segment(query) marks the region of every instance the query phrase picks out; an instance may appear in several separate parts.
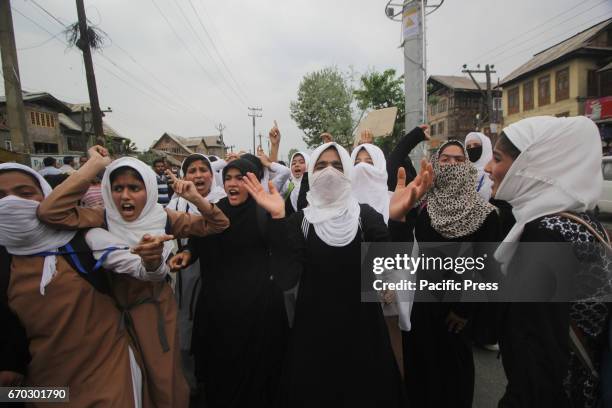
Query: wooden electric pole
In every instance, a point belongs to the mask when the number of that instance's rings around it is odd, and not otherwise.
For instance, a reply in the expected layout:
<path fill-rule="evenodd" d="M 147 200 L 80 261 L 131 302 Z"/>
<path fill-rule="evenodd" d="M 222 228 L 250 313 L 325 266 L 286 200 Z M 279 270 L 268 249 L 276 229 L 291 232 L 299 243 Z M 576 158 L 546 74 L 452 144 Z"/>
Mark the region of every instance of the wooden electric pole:
<path fill-rule="evenodd" d="M 76 45 L 82 50 L 85 69 L 92 116 L 92 121 L 96 142 L 104 146 L 105 140 L 102 122 L 102 114 L 100 109 L 93 64 L 90 46 L 89 30 L 87 24 L 87 20 L 83 0 L 76 0 L 78 19 L 80 38 Z"/>
<path fill-rule="evenodd" d="M 11 142 L 15 151 L 27 154 L 31 152 L 30 140 L 27 130 L 25 112 L 23 102 L 17 55 L 10 2 L 10 0 L 2 0 L 0 3 L 0 55 L 2 59 L 2 66 L 4 81 L 7 109 L 8 123 L 10 130 Z"/>
<path fill-rule="evenodd" d="M 491 73 L 496 73 L 496 71 L 493 71 L 494 65 L 485 64 L 485 70 L 481 70 L 479 65 L 477 70 L 467 69 L 466 64 L 463 67 L 462 73 L 468 73 L 470 77 L 478 89 L 483 95 L 486 101 L 486 120 L 489 124 L 489 128 L 490 130 L 490 125 L 493 120 L 493 100 L 492 96 Z M 483 90 L 472 74 L 475 73 L 486 73 L 486 90 Z M 484 113 L 481 108 L 480 123 L 481 124 L 485 123 L 484 117 Z"/>

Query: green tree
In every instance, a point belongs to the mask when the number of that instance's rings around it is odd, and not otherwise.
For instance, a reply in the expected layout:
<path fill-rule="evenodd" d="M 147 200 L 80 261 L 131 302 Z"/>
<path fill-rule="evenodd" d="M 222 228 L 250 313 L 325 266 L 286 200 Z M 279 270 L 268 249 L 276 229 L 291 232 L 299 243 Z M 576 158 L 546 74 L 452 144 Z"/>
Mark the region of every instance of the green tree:
<path fill-rule="evenodd" d="M 397 107 L 398 111 L 392 135 L 384 138 L 379 138 L 374 142 L 386 151 L 390 151 L 400 139 L 404 132 L 405 108 L 404 84 L 403 75 L 396 76 L 396 71 L 393 69 L 388 69 L 382 72 L 373 71 L 362 76 L 360 80 L 360 88 L 354 91 L 354 95 L 357 102 L 358 107 L 361 111 L 361 118 L 369 109 L 379 109 L 391 107 Z"/>
<path fill-rule="evenodd" d="M 137 157 L 140 160 L 146 163 L 151 166 L 152 166 L 153 160 L 161 156 L 149 150 L 143 152 L 138 154 Z"/>
<path fill-rule="evenodd" d="M 332 134 L 335 141 L 344 146 L 352 145 L 352 136 L 353 122 L 351 105 L 353 100 L 352 90 L 347 80 L 336 67 L 328 67 L 318 71 L 312 72 L 304 76 L 298 90 L 297 100 L 290 103 L 291 116 L 298 126 L 304 133 L 303 140 L 310 147 L 321 145 L 320 134 L 327 131 Z"/>

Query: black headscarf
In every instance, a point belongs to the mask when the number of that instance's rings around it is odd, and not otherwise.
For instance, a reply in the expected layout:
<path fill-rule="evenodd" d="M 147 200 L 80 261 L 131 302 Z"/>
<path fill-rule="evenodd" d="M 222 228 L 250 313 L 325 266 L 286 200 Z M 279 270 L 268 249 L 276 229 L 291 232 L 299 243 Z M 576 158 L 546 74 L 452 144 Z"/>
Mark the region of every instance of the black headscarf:
<path fill-rule="evenodd" d="M 259 181 L 261 178 L 257 168 L 252 162 L 252 161 L 245 158 L 244 155 L 240 158 L 229 162 L 224 168 L 222 173 L 224 181 L 228 170 L 233 168 L 239 170 L 242 175 L 246 176 L 247 172 L 254 173 L 257 177 Z M 254 155 L 255 159 L 259 160 Z"/>
<path fill-rule="evenodd" d="M 256 156 L 252 154 L 248 153 L 241 155 L 240 158 L 248 161 L 254 165 L 256 169 L 256 171 L 254 172 L 259 180 L 263 179 L 264 169 L 263 164 L 262 164 L 260 159 Z"/>

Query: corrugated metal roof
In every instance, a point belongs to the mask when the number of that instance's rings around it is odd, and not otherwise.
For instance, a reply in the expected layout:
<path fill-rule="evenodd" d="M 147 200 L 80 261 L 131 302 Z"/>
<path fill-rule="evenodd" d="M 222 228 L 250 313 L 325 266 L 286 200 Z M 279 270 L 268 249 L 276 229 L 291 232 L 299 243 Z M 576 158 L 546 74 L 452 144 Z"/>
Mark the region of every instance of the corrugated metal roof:
<path fill-rule="evenodd" d="M 42 101 L 54 106 L 60 111 L 70 113 L 70 107 L 64 102 L 56 98 L 52 95 L 48 93 L 44 92 L 22 92 L 22 98 L 24 102 L 38 102 Z M 0 99 L 0 103 L 6 103 L 6 96 L 1 94 Z"/>
<path fill-rule="evenodd" d="M 61 125 L 71 130 L 81 132 L 82 130 L 81 126 L 76 122 L 66 115 L 62 113 L 59 113 L 58 117 L 60 124 Z"/>
<path fill-rule="evenodd" d="M 429 80 L 434 80 L 451 89 L 468 90 L 478 91 L 477 87 L 474 83 L 471 78 L 462 76 L 451 76 L 435 75 L 429 76 Z M 486 83 L 479 82 L 480 86 L 484 89 L 486 89 Z"/>
<path fill-rule="evenodd" d="M 203 138 L 201 137 L 193 137 L 189 138 L 183 138 L 185 141 L 185 146 L 190 147 L 195 147 L 199 145 L 202 142 Z"/>
<path fill-rule="evenodd" d="M 520 78 L 529 73 L 556 61 L 572 53 L 588 46 L 588 42 L 608 26 L 612 22 L 612 18 L 601 22 L 557 44 L 534 55 L 533 58 L 513 71 L 501 81 L 501 85 L 509 83 Z"/>
<path fill-rule="evenodd" d="M 609 63 L 597 71 L 598 72 L 602 72 L 612 69 L 612 62 Z"/>
<path fill-rule="evenodd" d="M 201 138 L 204 139 L 206 146 L 211 147 L 222 147 L 223 145 L 221 142 L 220 135 L 216 135 L 212 136 L 205 136 Z"/>
<path fill-rule="evenodd" d="M 167 132 L 163 134 L 166 135 L 176 142 L 178 144 L 183 148 L 190 154 L 194 153 L 191 149 L 187 147 L 187 143 L 186 138 L 182 137 L 178 135 Z M 154 144 L 154 146 L 157 142 L 157 140 Z"/>

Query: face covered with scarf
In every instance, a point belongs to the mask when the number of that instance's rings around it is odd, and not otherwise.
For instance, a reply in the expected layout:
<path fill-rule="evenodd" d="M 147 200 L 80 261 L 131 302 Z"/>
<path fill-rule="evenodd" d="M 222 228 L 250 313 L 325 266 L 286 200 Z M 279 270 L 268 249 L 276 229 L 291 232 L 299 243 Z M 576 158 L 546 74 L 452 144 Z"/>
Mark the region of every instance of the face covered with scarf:
<path fill-rule="evenodd" d="M 42 176 L 27 166 L 14 163 L 0 164 L 0 245 L 5 247 L 10 254 L 24 256 L 30 256 L 45 252 L 56 252 L 61 247 L 69 243 L 76 233 L 75 231 L 61 231 L 50 228 L 40 222 L 37 217 L 37 210 L 41 200 L 52 192 L 51 187 Z M 46 286 L 54 276 L 56 269 L 56 255 L 47 255 L 44 260 L 40 289 L 40 293 L 44 295 Z"/>
<path fill-rule="evenodd" d="M 384 221 L 388 223 L 390 195 L 388 191 L 387 180 L 386 160 L 381 149 L 374 145 L 370 144 L 361 144 L 353 150 L 351 157 L 354 167 L 351 173 L 352 190 L 359 203 L 369 204 L 378 212 L 383 215 Z"/>
<path fill-rule="evenodd" d="M 352 193 L 351 180 L 352 163 L 350 157 L 344 148 L 333 142 L 319 146 L 313 153 L 308 168 L 310 189 L 307 195 L 308 206 L 303 210 L 305 218 L 313 225 L 318 236 L 328 245 L 338 247 L 347 245 L 354 239 L 357 232 L 360 209 L 357 201 Z"/>
<path fill-rule="evenodd" d="M 494 207 L 485 201 L 476 191 L 476 184 L 477 170 L 467 158 L 467 153 L 460 141 L 447 141 L 433 158 L 432 162 L 435 175 L 434 186 L 426 195 L 427 207 L 432 227 L 445 238 L 453 239 L 468 235 L 478 230 L 490 212 L 494 211 Z"/>

